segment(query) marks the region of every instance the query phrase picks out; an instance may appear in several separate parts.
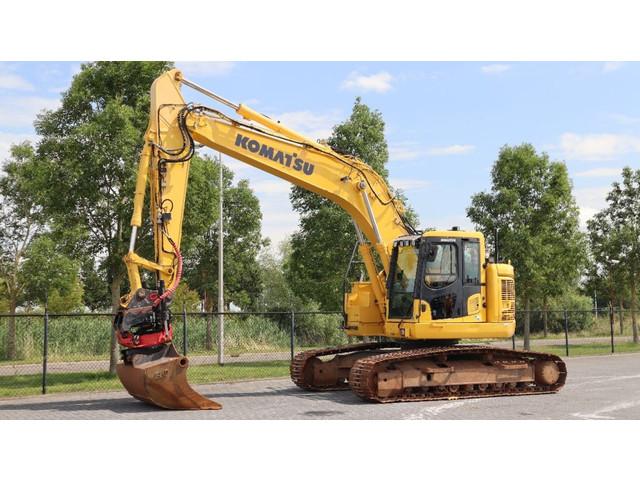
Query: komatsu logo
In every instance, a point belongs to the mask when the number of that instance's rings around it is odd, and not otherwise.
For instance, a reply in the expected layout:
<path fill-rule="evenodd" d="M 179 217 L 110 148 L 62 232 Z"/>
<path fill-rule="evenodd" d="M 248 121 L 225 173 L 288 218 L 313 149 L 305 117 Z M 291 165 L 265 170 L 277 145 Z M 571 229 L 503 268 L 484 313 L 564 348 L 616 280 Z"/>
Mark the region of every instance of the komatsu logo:
<path fill-rule="evenodd" d="M 235 145 L 251 152 L 256 153 L 275 162 L 277 162 L 286 167 L 291 168 L 296 171 L 301 171 L 307 175 L 312 175 L 314 170 L 314 164 L 297 157 L 296 153 L 289 154 L 276 149 L 241 134 L 237 134 Z"/>

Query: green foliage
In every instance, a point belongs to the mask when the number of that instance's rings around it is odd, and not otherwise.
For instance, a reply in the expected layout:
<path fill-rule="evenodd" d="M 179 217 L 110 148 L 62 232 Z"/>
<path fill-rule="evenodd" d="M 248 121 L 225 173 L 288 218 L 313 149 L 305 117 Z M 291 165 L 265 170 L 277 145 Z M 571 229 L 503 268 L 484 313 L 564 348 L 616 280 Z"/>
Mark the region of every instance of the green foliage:
<path fill-rule="evenodd" d="M 296 316 L 296 337 L 301 345 L 325 345 L 332 346 L 344 344 L 348 342 L 347 335 L 340 329 L 343 320 L 341 314 L 301 314 Z"/>
<path fill-rule="evenodd" d="M 591 253 L 594 260 L 594 267 L 589 271 L 595 284 L 604 285 L 610 300 L 615 303 L 616 299 L 620 300 L 623 296 L 628 295 L 631 304 L 633 337 L 634 342 L 640 342 L 640 336 L 635 312 L 638 308 L 638 291 L 640 280 L 640 169 L 634 170 L 626 166 L 622 173 L 622 182 L 614 182 L 607 196 L 607 206 L 588 221 L 588 227 Z"/>
<path fill-rule="evenodd" d="M 178 286 L 174 295 L 171 308 L 177 316 L 181 313 L 183 308 L 185 308 L 187 312 L 196 312 L 200 310 L 201 305 L 201 301 L 197 291 L 190 289 L 187 283 L 183 281 Z"/>
<path fill-rule="evenodd" d="M 587 329 L 592 327 L 594 322 L 592 311 L 593 306 L 591 298 L 575 292 L 567 292 L 563 295 L 552 299 L 549 303 L 549 309 L 553 311 L 568 311 L 568 325 L 570 331 L 578 331 Z M 559 315 L 555 315 L 556 321 L 551 323 L 549 327 L 551 331 L 558 332 L 563 330 L 563 320 Z"/>
<path fill-rule="evenodd" d="M 579 230 L 578 209 L 571 192 L 572 188 L 566 167 L 563 163 L 551 162 L 545 153 L 538 154 L 530 143 L 513 147 L 505 146 L 500 151 L 499 156 L 492 169 L 492 182 L 491 193 L 484 192 L 473 195 L 471 205 L 467 210 L 467 215 L 493 244 L 493 250 L 495 255 L 495 230 L 499 230 L 499 244 L 501 256 L 510 259 L 515 268 L 517 292 L 524 300 L 552 298 L 571 288 L 575 288 L 586 258 L 584 237 Z"/>
<path fill-rule="evenodd" d="M 57 245 L 49 235 L 41 235 L 32 242 L 26 252 L 26 259 L 21 267 L 20 274 L 21 281 L 25 287 L 25 296 L 27 301 L 32 304 L 38 302 L 43 306 L 48 296 L 53 301 L 57 311 L 67 312 L 76 309 L 81 305 L 82 297 L 82 287 L 78 281 L 78 264 L 58 251 Z"/>
<path fill-rule="evenodd" d="M 251 190 L 248 181 L 242 180 L 233 186 L 233 173 L 223 166 L 224 199 L 223 203 L 224 239 L 224 292 L 226 304 L 230 302 L 247 309 L 254 308 L 261 290 L 260 273 L 256 257 L 264 243 L 261 236 L 261 213 L 258 199 Z M 187 193 L 184 234 L 186 247 L 185 255 L 185 277 L 188 284 L 207 300 L 206 309 L 210 310 L 215 303 L 218 290 L 218 186 L 219 172 L 217 163 L 208 158 L 200 159 L 194 156 L 190 172 L 190 184 Z"/>
<path fill-rule="evenodd" d="M 57 289 L 53 289 L 48 296 L 48 311 L 56 313 L 66 313 L 82 311 L 84 308 L 83 297 L 84 289 L 82 284 L 77 277 L 76 277 L 72 283 L 66 288 L 64 293 L 62 293 Z"/>
<path fill-rule="evenodd" d="M 258 258 L 261 276 L 262 290 L 257 305 L 258 309 L 262 311 L 275 312 L 281 312 L 311 310 L 308 305 L 294 293 L 285 276 L 284 266 L 291 254 L 291 249 L 289 241 L 284 241 L 280 246 L 280 250 L 279 255 L 275 255 L 268 250 L 263 250 Z"/>
<path fill-rule="evenodd" d="M 24 289 L 23 278 L 20 273 L 26 253 L 35 237 L 42 229 L 42 210 L 33 205 L 29 176 L 25 170 L 25 166 L 32 162 L 35 154 L 31 145 L 26 142 L 11 147 L 11 158 L 2 166 L 3 174 L 0 180 L 0 277 L 3 283 L 2 290 L 8 304 L 8 309 L 13 313 L 23 297 Z"/>

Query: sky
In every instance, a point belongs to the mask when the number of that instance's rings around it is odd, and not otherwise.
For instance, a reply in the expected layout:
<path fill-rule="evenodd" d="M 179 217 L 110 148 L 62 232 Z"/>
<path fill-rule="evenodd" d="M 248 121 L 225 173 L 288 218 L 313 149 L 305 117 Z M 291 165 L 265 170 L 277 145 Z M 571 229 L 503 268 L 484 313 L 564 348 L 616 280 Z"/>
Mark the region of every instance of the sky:
<path fill-rule="evenodd" d="M 453 226 L 473 228 L 465 213 L 473 193 L 490 190 L 490 171 L 501 146 L 530 142 L 537 150 L 547 152 L 552 160 L 565 162 L 571 177 L 583 227 L 588 218 L 605 206 L 605 197 L 613 181 L 619 179 L 622 166 L 640 167 L 640 63 L 626 62 L 175 62 L 187 78 L 236 103 L 243 103 L 312 138 L 328 138 L 333 126 L 347 119 L 357 95 L 365 104 L 380 111 L 385 122 L 389 154 L 390 184 L 402 189 L 420 218 L 420 227 L 449 228 Z M 38 111 L 59 107 L 60 97 L 80 68 L 80 62 L 0 62 L 0 160 L 7 159 L 10 144 L 25 140 L 37 141 L 32 123 Z M 234 172 L 237 180 L 247 178 L 260 201 L 263 218 L 263 233 L 276 245 L 297 229 L 298 218 L 289 203 L 290 184 L 229 157 L 222 159 Z M 217 107 L 212 100 L 183 87 L 185 99 Z"/>

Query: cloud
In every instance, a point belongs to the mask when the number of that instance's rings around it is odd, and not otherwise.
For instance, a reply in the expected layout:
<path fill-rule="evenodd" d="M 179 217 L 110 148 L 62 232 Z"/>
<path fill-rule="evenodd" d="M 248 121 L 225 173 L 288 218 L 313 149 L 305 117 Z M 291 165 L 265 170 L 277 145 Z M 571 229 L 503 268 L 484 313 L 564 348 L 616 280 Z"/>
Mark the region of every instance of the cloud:
<path fill-rule="evenodd" d="M 390 90 L 392 87 L 393 76 L 385 71 L 370 75 L 364 75 L 354 71 L 350 73 L 348 77 L 341 83 L 341 88 L 347 90 L 353 90 L 366 92 L 371 91 L 378 93 L 384 93 Z"/>
<path fill-rule="evenodd" d="M 602 67 L 602 72 L 605 73 L 609 73 L 618 70 L 624 66 L 624 62 L 605 62 Z"/>
<path fill-rule="evenodd" d="M 561 135 L 559 148 L 566 157 L 585 160 L 601 160 L 611 158 L 617 155 L 621 155 L 631 153 L 640 153 L 640 137 L 620 134 L 577 134 L 568 132 Z"/>
<path fill-rule="evenodd" d="M 410 160 L 426 156 L 443 156 L 460 155 L 468 153 L 475 149 L 475 145 L 463 144 L 456 144 L 452 145 L 426 148 L 421 147 L 414 143 L 409 142 L 393 145 L 392 145 L 389 150 L 390 161 Z"/>
<path fill-rule="evenodd" d="M 596 168 L 576 173 L 574 176 L 579 177 L 616 177 L 621 175 L 622 169 L 620 168 Z"/>
<path fill-rule="evenodd" d="M 32 126 L 37 114 L 44 109 L 56 109 L 60 104 L 60 100 L 56 98 L 33 96 L 26 96 L 22 97 L 16 96 L 10 97 L 0 97 L 0 127 L 7 127 L 11 128 Z"/>
<path fill-rule="evenodd" d="M 427 154 L 431 156 L 441 156 L 458 155 L 467 153 L 476 148 L 472 145 L 460 145 L 456 144 L 451 146 L 437 147 L 431 148 L 427 150 Z"/>
<path fill-rule="evenodd" d="M 597 187 L 586 187 L 573 189 L 576 202 L 580 209 L 580 222 L 583 229 L 585 229 L 587 220 L 591 218 L 596 213 L 607 206 L 606 197 L 610 189 L 610 186 L 599 186 Z"/>
<path fill-rule="evenodd" d="M 309 137 L 314 140 L 327 138 L 331 135 L 333 127 L 340 121 L 340 116 L 338 111 L 334 111 L 322 114 L 317 114 L 307 110 L 297 111 L 285 112 L 277 114 L 269 114 L 270 117 L 277 119 L 280 123 Z"/>
<path fill-rule="evenodd" d="M 30 134 L 10 133 L 0 132 L 0 164 L 4 164 L 10 155 L 10 148 L 12 144 L 17 144 L 26 141 L 30 141 L 34 143 L 37 141 L 37 136 L 34 134 Z"/>
<path fill-rule="evenodd" d="M 30 91 L 34 90 L 33 85 L 21 76 L 15 73 L 15 66 L 12 64 L 4 64 L 0 63 L 0 90 L 13 90 Z"/>
<path fill-rule="evenodd" d="M 231 62 L 176 62 L 176 66 L 187 76 L 191 75 L 199 77 L 215 77 L 227 75 L 235 68 L 235 63 Z"/>
<path fill-rule="evenodd" d="M 498 75 L 503 73 L 511 69 L 511 65 L 501 64 L 492 64 L 488 65 L 481 66 L 482 73 L 489 75 Z"/>
<path fill-rule="evenodd" d="M 390 183 L 393 187 L 405 191 L 422 189 L 427 187 L 431 184 L 429 181 L 417 179 L 409 178 L 391 178 Z"/>

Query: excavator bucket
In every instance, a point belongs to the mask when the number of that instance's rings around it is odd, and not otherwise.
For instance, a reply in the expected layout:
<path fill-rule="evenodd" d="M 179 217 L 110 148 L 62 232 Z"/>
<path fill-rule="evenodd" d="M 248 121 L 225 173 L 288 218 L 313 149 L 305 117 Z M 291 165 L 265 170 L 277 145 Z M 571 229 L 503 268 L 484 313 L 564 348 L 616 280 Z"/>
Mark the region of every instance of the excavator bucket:
<path fill-rule="evenodd" d="M 189 364 L 187 357 L 178 354 L 174 347 L 171 343 L 163 346 L 160 351 L 152 353 L 134 353 L 116 366 L 117 373 L 124 387 L 136 399 L 161 408 L 176 410 L 221 410 L 222 405 L 201 395 L 191 388 L 187 381 L 186 372 Z"/>

